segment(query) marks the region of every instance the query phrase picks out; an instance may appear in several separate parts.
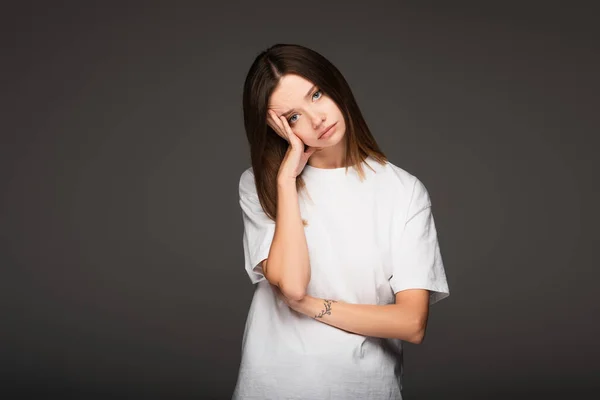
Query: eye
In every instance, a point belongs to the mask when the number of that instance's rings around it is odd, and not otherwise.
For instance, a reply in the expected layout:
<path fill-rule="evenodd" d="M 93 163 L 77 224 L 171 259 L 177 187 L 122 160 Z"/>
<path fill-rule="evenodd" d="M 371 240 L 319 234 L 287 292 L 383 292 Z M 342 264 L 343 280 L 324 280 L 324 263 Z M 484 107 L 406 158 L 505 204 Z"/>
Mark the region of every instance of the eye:
<path fill-rule="evenodd" d="M 299 114 L 293 114 L 289 119 L 288 117 L 288 122 L 290 125 L 290 126 L 296 122 L 298 120 L 292 120 L 294 116 L 296 116 Z M 317 97 L 317 101 L 322 96 L 322 92 L 319 88 L 313 95 L 312 98 L 315 99 L 315 97 L 318 93 L 320 95 Z"/>

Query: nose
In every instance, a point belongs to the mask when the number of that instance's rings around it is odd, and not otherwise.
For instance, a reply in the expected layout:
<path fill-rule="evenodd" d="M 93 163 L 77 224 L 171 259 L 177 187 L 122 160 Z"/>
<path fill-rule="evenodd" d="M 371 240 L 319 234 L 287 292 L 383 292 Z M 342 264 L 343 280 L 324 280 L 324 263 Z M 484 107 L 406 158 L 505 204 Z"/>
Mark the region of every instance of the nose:
<path fill-rule="evenodd" d="M 313 129 L 318 129 L 326 119 L 326 117 L 325 113 L 315 112 L 312 117 L 312 121 Z"/>

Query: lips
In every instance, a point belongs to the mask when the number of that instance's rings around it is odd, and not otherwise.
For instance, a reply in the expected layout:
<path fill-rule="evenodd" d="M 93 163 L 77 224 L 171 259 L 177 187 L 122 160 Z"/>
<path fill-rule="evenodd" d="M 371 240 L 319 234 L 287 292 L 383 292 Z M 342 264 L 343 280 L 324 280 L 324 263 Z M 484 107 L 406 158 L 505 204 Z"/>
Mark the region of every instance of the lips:
<path fill-rule="evenodd" d="M 326 128 L 319 136 L 320 139 L 323 135 L 324 135 L 332 128 L 336 125 L 337 122 L 333 124 Z"/>

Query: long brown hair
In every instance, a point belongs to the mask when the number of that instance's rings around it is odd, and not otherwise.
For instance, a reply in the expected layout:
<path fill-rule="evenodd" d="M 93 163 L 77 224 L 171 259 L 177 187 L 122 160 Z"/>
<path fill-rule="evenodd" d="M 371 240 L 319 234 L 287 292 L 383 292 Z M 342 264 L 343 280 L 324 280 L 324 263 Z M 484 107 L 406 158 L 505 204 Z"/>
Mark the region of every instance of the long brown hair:
<path fill-rule="evenodd" d="M 275 221 L 277 208 L 277 174 L 289 145 L 287 141 L 278 135 L 267 123 L 267 111 L 270 97 L 283 75 L 292 73 L 303 77 L 316 85 L 335 102 L 342 112 L 346 126 L 346 173 L 350 165 L 356 168 L 361 180 L 365 177 L 362 162 L 368 155 L 383 165 L 388 159 L 379 148 L 365 121 L 349 86 L 342 74 L 332 63 L 319 53 L 303 46 L 292 44 L 275 44 L 257 56 L 251 66 L 245 80 L 243 92 L 243 111 L 244 125 L 250 148 L 251 162 L 259 200 L 266 214 Z M 305 185 L 301 173 L 296 179 L 297 190 L 301 190 Z"/>

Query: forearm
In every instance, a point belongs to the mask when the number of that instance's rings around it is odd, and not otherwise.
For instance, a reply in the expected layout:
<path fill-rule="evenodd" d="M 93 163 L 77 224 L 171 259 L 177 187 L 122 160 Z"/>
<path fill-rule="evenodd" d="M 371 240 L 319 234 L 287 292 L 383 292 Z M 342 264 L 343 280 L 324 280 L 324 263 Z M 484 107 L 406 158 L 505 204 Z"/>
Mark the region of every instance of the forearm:
<path fill-rule="evenodd" d="M 278 182 L 277 189 L 278 193 L 276 223 L 275 231 L 268 258 L 266 272 L 268 280 L 279 287 L 286 297 L 296 300 L 301 300 L 304 296 L 311 276 L 308 249 L 301 216 L 295 180 L 289 180 Z"/>
<path fill-rule="evenodd" d="M 306 296 L 301 300 L 293 305 L 295 310 L 316 320 L 333 326 L 346 331 L 366 336 L 385 338 L 395 338 L 417 344 L 421 342 L 424 338 L 427 316 L 417 312 L 409 305 L 397 304 L 379 305 L 347 303 L 343 302 Z"/>

